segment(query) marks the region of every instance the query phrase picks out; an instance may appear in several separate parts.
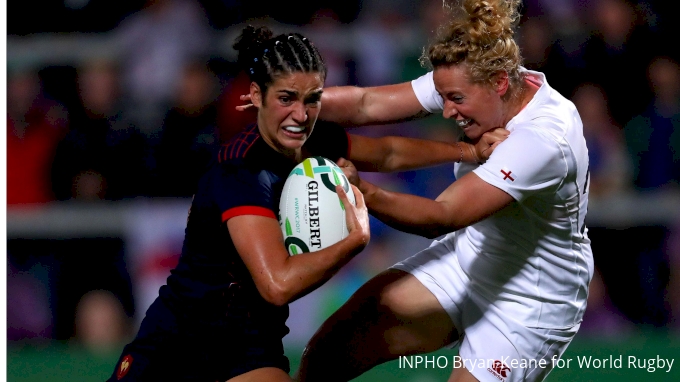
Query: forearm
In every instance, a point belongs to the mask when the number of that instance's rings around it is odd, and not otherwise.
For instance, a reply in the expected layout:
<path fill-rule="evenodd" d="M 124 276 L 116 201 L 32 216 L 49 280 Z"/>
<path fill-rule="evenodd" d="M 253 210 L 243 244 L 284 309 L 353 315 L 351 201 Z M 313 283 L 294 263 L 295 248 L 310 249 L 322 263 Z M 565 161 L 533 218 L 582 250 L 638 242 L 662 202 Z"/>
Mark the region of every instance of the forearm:
<path fill-rule="evenodd" d="M 316 252 L 304 253 L 288 257 L 285 265 L 276 284 L 283 290 L 282 297 L 289 303 L 307 294 L 322 285 L 334 275 L 366 246 L 361 236 L 355 232 L 348 235 L 348 237 L 331 246 Z"/>
<path fill-rule="evenodd" d="M 384 223 L 398 230 L 430 238 L 434 238 L 454 230 L 446 225 L 447 220 L 443 210 L 437 201 L 413 195 L 391 192 L 380 188 L 362 179 L 360 186 L 370 213 Z"/>
<path fill-rule="evenodd" d="M 479 162 L 474 150 L 474 145 L 464 142 L 458 142 L 450 143 L 407 138 L 391 137 L 395 139 L 394 149 L 388 158 L 387 167 L 389 171 L 401 171 L 408 170 L 436 165 L 444 163 L 457 162 L 475 163 Z"/>
<path fill-rule="evenodd" d="M 443 142 L 411 138 L 397 137 L 370 138 L 356 135 L 352 135 L 352 151 L 349 156 L 359 171 L 369 171 L 390 172 L 411 170 L 451 162 L 467 162 L 474 163 L 478 162 L 473 145 L 463 142 Z"/>
<path fill-rule="evenodd" d="M 314 253 L 306 253 L 290 256 L 286 250 L 278 221 L 269 217 L 253 215 L 244 215 L 233 217 L 226 222 L 235 247 L 249 271 L 260 294 L 267 302 L 279 306 L 284 305 L 302 296 L 327 280 L 352 258 L 364 248 L 370 238 L 370 231 L 368 231 L 368 217 L 364 209 L 363 224 L 358 228 L 354 227 L 346 238 L 335 244 Z"/>

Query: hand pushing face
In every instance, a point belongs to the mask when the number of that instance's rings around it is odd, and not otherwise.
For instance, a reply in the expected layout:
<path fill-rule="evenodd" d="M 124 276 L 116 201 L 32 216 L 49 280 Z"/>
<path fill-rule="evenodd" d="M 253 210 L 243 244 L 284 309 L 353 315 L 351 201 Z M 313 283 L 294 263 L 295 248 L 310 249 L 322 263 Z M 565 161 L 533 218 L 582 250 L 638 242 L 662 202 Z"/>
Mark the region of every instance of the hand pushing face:
<path fill-rule="evenodd" d="M 454 119 L 456 125 L 462 129 L 467 137 L 474 140 L 486 132 L 497 127 L 504 127 L 504 108 L 502 97 L 507 87 L 507 83 L 493 86 L 475 83 L 471 82 L 468 76 L 467 68 L 464 64 L 456 65 L 442 66 L 435 68 L 433 74 L 436 89 L 444 101 L 444 109 L 443 114 L 444 118 Z"/>

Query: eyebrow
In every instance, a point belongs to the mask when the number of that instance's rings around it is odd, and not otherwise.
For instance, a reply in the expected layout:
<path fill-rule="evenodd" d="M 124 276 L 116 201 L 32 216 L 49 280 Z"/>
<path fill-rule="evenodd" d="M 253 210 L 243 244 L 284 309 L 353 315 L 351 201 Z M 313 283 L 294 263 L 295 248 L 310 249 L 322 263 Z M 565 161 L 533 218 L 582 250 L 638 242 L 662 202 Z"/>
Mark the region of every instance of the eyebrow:
<path fill-rule="evenodd" d="M 288 95 L 289 96 L 293 96 L 297 97 L 298 96 L 298 92 L 295 91 L 282 89 L 283 90 L 278 90 L 278 93 L 284 93 Z"/>
<path fill-rule="evenodd" d="M 282 89 L 277 91 L 279 92 L 277 93 L 284 93 L 289 96 L 293 97 L 298 98 L 299 94 L 297 91 L 291 90 Z M 323 89 L 319 89 L 309 93 L 309 94 L 307 98 L 321 96 L 323 92 Z"/>

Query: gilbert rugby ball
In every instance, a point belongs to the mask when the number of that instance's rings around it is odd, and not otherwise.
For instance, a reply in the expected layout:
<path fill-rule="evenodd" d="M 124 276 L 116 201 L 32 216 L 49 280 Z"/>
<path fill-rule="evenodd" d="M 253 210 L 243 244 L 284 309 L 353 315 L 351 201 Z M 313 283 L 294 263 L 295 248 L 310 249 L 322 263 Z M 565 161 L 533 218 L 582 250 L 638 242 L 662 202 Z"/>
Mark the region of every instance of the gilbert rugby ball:
<path fill-rule="evenodd" d="M 284 185 L 279 206 L 279 221 L 283 234 L 286 248 L 292 256 L 300 253 L 317 251 L 332 245 L 346 237 L 348 233 L 345 217 L 345 208 L 335 190 L 336 185 L 341 185 L 347 194 L 351 203 L 356 205 L 355 198 L 348 181 L 340 168 L 331 160 L 321 157 L 311 157 L 296 166 L 289 175 Z"/>

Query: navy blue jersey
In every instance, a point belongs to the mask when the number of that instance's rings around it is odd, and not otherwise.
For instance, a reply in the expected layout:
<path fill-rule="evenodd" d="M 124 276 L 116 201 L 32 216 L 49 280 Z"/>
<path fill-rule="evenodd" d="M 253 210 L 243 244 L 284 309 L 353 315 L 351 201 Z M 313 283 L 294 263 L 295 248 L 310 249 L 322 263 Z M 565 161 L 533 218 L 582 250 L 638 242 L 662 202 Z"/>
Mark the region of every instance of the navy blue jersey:
<path fill-rule="evenodd" d="M 186 301 L 209 298 L 217 293 L 238 287 L 242 292 L 253 292 L 249 302 L 254 308 L 250 315 L 257 313 L 257 308 L 265 308 L 267 314 L 273 313 L 257 292 L 251 277 L 234 246 L 225 223 L 230 218 L 241 215 L 256 215 L 277 218 L 280 196 L 286 179 L 297 163 L 276 152 L 261 138 L 256 125 L 252 125 L 234 137 L 222 147 L 215 162 L 201 178 L 189 214 L 182 254 L 178 263 L 168 280 L 169 290 L 164 291 L 163 296 Z M 311 155 L 323 156 L 335 161 L 348 155 L 350 141 L 344 129 L 334 124 L 318 123 L 304 147 L 305 151 Z M 264 240 L 268 239 L 254 237 L 253 240 Z"/>
<path fill-rule="evenodd" d="M 267 302 L 261 297 L 230 236 L 225 222 L 234 216 L 259 215 L 277 219 L 279 200 L 286 179 L 297 163 L 276 152 L 261 138 L 256 125 L 251 125 L 232 139 L 219 150 L 219 156 L 201 178 L 190 209 L 182 252 L 179 262 L 160 291 L 159 299 L 149 309 L 136 338 L 123 351 L 112 380 L 142 380 L 169 375 L 175 379 L 209 378 L 226 379 L 260 367 L 279 367 L 288 372 L 287 360 L 283 354 L 282 339 L 289 331 L 285 323 L 288 316 L 288 306 L 278 307 Z M 334 161 L 349 156 L 350 140 L 342 127 L 332 124 L 318 123 L 303 148 L 305 155 L 322 156 Z M 170 370 L 158 365 L 175 364 L 175 369 Z M 187 348 L 191 348 L 191 362 L 181 362 L 189 356 Z M 267 240 L 267 237 L 253 237 L 252 240 Z"/>

